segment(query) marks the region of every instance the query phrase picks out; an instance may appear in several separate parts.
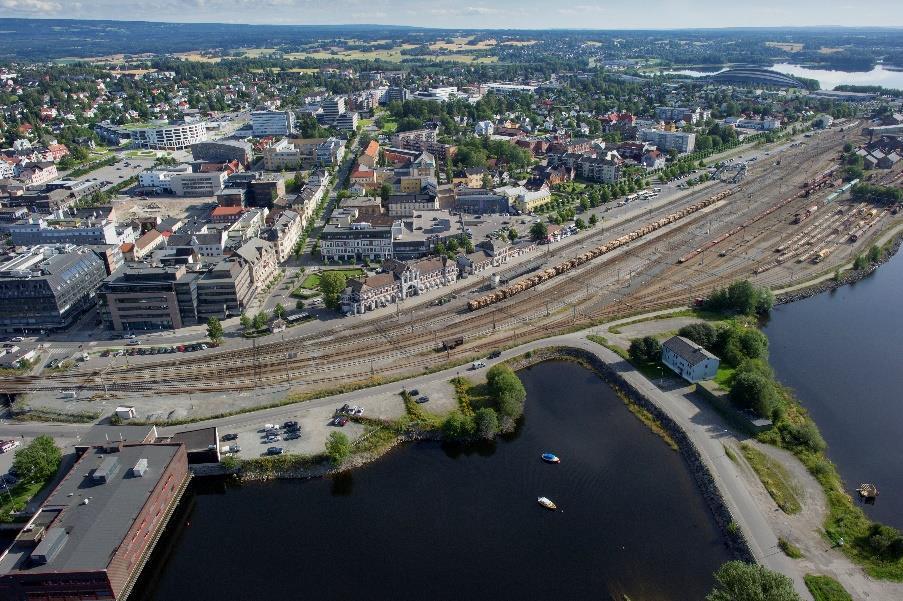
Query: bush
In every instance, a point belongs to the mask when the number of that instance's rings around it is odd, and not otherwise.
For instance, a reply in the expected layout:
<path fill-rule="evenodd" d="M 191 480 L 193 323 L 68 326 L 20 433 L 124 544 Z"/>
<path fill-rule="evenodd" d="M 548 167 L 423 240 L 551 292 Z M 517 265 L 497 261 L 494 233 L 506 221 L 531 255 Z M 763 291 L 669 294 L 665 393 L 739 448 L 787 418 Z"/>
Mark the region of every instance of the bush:
<path fill-rule="evenodd" d="M 499 421 L 496 412 L 490 408 L 482 408 L 475 413 L 475 420 L 476 432 L 479 437 L 483 439 L 490 440 L 494 439 L 499 431 Z"/>
<path fill-rule="evenodd" d="M 60 465 L 62 457 L 62 451 L 56 446 L 53 437 L 42 435 L 35 438 L 30 444 L 16 452 L 13 463 L 13 467 L 18 476 L 22 481 L 35 483 L 49 479 L 56 473 Z"/>
<path fill-rule="evenodd" d="M 785 422 L 779 423 L 779 432 L 784 443 L 790 447 L 801 447 L 817 453 L 825 450 L 827 445 L 814 423 L 809 420 L 803 424 L 796 424 Z"/>
<path fill-rule="evenodd" d="M 706 596 L 706 601 L 800 601 L 799 595 L 795 592 L 793 582 L 790 578 L 782 574 L 769 570 L 763 566 L 736 561 L 730 561 L 721 566 L 715 573 L 716 584 L 712 591 Z"/>
<path fill-rule="evenodd" d="M 469 416 L 465 416 L 462 412 L 455 410 L 448 415 L 442 425 L 442 431 L 445 438 L 451 440 L 465 440 L 471 438 L 474 434 L 476 430 L 475 418 Z"/>
<path fill-rule="evenodd" d="M 868 535 L 867 539 L 868 545 L 873 552 L 885 559 L 896 560 L 903 558 L 903 535 L 900 531 L 893 527 L 878 523 L 872 523 L 868 531 Z"/>
<path fill-rule="evenodd" d="M 495 400 L 500 414 L 516 419 L 523 413 L 524 402 L 526 398 L 526 392 L 520 380 L 509 366 L 502 364 L 498 364 L 487 371 L 487 384 L 491 397 Z"/>
<path fill-rule="evenodd" d="M 350 455 L 352 450 L 350 442 L 347 436 L 341 432 L 331 432 L 325 445 L 327 455 L 336 465 L 340 465 Z"/>
<path fill-rule="evenodd" d="M 816 601 L 853 601 L 852 597 L 842 586 L 839 582 L 827 576 L 807 574 L 804 578 L 805 584 L 815 600 Z"/>
<path fill-rule="evenodd" d="M 683 327 L 678 331 L 678 335 L 688 339 L 705 348 L 710 350 L 714 348 L 717 341 L 717 331 L 715 327 L 705 321 L 700 323 L 692 324 Z"/>
<path fill-rule="evenodd" d="M 640 339 L 636 339 L 632 340 L 629 348 L 629 355 L 632 360 L 639 363 L 652 363 L 657 362 L 661 359 L 662 349 L 661 344 L 657 338 L 651 336 L 647 336 Z"/>

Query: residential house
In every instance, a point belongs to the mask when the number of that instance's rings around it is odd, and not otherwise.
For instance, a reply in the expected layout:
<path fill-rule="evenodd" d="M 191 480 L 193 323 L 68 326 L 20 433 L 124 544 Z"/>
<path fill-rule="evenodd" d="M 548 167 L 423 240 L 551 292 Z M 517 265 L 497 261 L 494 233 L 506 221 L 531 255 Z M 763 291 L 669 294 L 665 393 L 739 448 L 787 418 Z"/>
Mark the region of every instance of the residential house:
<path fill-rule="evenodd" d="M 691 383 L 714 378 L 718 370 L 720 362 L 719 358 L 689 339 L 679 336 L 673 336 L 662 345 L 662 362 L 676 373 Z"/>

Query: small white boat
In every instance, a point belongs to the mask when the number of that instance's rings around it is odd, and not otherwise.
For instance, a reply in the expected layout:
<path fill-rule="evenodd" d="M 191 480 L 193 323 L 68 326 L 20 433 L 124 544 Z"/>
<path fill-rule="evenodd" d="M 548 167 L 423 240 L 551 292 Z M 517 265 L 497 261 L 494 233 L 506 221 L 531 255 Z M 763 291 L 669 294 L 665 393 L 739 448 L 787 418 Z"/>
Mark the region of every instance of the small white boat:
<path fill-rule="evenodd" d="M 540 505 L 552 511 L 557 510 L 557 505 L 549 499 L 545 497 L 539 497 L 537 500 Z"/>
<path fill-rule="evenodd" d="M 541 457 L 544 462 L 556 464 L 560 462 L 560 458 L 555 455 L 551 453 L 543 453 Z"/>

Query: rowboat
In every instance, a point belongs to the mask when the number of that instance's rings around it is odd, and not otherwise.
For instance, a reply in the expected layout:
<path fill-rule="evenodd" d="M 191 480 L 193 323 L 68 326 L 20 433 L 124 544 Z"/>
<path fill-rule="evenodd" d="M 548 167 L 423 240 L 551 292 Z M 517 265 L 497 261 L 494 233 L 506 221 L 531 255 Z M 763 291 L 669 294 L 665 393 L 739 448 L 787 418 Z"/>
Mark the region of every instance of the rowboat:
<path fill-rule="evenodd" d="M 551 453 L 543 453 L 541 457 L 543 461 L 549 463 L 553 463 L 555 464 L 560 463 L 560 458 L 555 455 Z"/>
<path fill-rule="evenodd" d="M 553 511 L 557 510 L 557 505 L 549 499 L 545 497 L 539 497 L 537 500 L 540 505 L 548 509 Z"/>

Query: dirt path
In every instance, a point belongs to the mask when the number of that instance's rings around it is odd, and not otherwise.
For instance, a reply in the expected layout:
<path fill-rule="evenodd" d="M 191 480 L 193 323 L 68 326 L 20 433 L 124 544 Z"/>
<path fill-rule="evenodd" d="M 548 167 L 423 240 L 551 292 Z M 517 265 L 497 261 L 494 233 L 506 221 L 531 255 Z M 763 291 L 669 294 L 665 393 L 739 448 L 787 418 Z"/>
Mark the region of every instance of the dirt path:
<path fill-rule="evenodd" d="M 873 580 L 859 567 L 851 562 L 841 551 L 834 547 L 823 537 L 823 525 L 828 512 L 826 497 L 820 485 L 799 460 L 789 452 L 751 440 L 745 441 L 780 462 L 789 472 L 798 488 L 799 496 L 803 509 L 799 514 L 789 515 L 779 510 L 752 469 L 745 460 L 736 445 L 732 443 L 740 468 L 750 493 L 763 508 L 768 510 L 764 512 L 776 533 L 798 547 L 805 556 L 797 561 L 802 573 L 822 574 L 830 576 L 839 581 L 856 600 L 890 601 L 896 599 L 903 599 L 903 584 Z M 771 552 L 782 553 L 776 546 Z"/>

